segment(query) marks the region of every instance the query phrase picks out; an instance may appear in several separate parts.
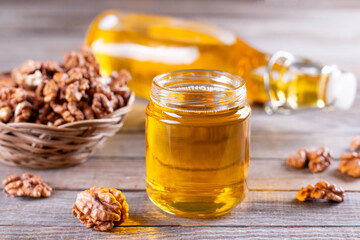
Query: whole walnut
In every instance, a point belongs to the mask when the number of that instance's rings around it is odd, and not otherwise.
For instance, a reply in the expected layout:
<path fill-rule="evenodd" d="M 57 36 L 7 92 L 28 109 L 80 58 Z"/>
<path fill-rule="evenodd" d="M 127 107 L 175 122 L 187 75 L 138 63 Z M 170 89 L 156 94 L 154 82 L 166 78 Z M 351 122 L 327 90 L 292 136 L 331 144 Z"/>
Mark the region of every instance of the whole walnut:
<path fill-rule="evenodd" d="M 80 222 L 84 224 L 88 228 L 93 228 L 99 231 L 107 231 L 111 230 L 115 226 L 119 226 L 128 218 L 128 214 L 129 208 L 124 195 L 120 191 L 113 188 L 98 187 L 94 186 L 88 190 L 81 192 L 77 194 L 77 198 L 72 208 L 72 212 L 74 216 L 78 218 Z"/>

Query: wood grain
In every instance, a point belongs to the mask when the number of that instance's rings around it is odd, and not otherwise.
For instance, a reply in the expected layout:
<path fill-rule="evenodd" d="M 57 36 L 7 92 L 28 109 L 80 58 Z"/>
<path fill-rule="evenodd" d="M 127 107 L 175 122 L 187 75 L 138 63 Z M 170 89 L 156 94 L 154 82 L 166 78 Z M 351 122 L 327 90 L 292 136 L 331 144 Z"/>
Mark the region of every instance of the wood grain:
<path fill-rule="evenodd" d="M 327 202 L 299 202 L 295 199 L 296 191 L 250 191 L 248 195 L 242 203 L 228 214 L 222 217 L 214 219 L 203 219 L 205 220 L 183 218 L 170 215 L 160 210 L 149 200 L 145 191 L 124 191 L 130 209 L 129 214 L 129 219 L 121 226 L 236 226 L 241 227 L 250 226 L 277 227 L 282 226 L 293 227 L 297 226 L 302 227 L 341 226 L 345 227 L 347 226 L 360 227 L 360 193 L 356 192 L 348 192 L 346 196 L 346 200 L 340 204 Z M 51 197 L 46 199 L 6 198 L 4 194 L 0 194 L 0 210 L 2 214 L 0 221 L 0 226 L 9 226 L 13 225 L 30 226 L 35 223 L 41 226 L 50 226 L 67 227 L 82 226 L 78 219 L 73 216 L 71 212 L 71 208 L 76 198 L 77 191 L 55 191 Z"/>
<path fill-rule="evenodd" d="M 56 189 L 83 190 L 95 185 L 119 188 L 123 190 L 144 190 L 146 186 L 145 173 L 145 158 L 120 158 L 114 157 L 96 158 L 98 157 L 89 159 L 86 163 L 77 166 L 61 170 L 54 169 L 50 170 L 31 170 L 31 172 L 42 176 L 50 186 Z M 250 170 L 248 180 L 248 185 L 251 190 L 278 190 L 283 191 L 288 190 L 292 190 L 296 191 L 309 184 L 314 184 L 319 181 L 323 180 L 340 185 L 347 191 L 360 191 L 360 186 L 357 179 L 340 173 L 337 168 L 339 162 L 335 161 L 327 170 L 321 173 L 313 173 L 308 169 L 297 169 L 290 167 L 285 164 L 285 160 L 281 161 L 273 159 L 255 159 L 250 161 Z M 13 173 L 20 175 L 28 170 L 2 165 L 0 169 L 0 179 L 4 179 L 9 175 Z"/>
<path fill-rule="evenodd" d="M 147 239 L 164 239 L 168 240 L 179 239 L 185 240 L 202 239 L 261 239 L 265 240 L 270 239 L 324 239 L 324 236 L 327 240 L 350 239 L 356 239 L 360 233 L 360 229 L 352 227 L 288 227 L 284 226 L 274 227 L 224 227 L 220 226 L 215 228 L 203 226 L 189 227 L 185 226 L 169 227 L 160 226 L 148 227 L 117 227 L 110 232 L 104 233 L 78 226 L 74 227 L 68 227 L 48 226 L 39 228 L 35 226 L 0 226 L 0 238 L 8 240 L 27 238 L 32 239 L 41 236 L 42 240 L 53 239 L 86 239 L 91 240 L 106 239 L 128 239 L 132 240 Z"/>
<path fill-rule="evenodd" d="M 252 119 L 251 161 L 248 185 L 251 190 L 244 202 L 229 214 L 218 219 L 200 220 L 179 218 L 163 213 L 148 200 L 145 190 L 145 138 L 144 133 L 146 100 L 137 99 L 133 110 L 128 116 L 122 131 L 105 144 L 96 155 L 84 164 L 69 168 L 31 171 L 40 175 L 55 188 L 54 195 L 48 199 L 6 198 L 4 194 L 0 194 L 0 239 L 205 239 L 357 239 L 360 233 L 360 187 L 359 180 L 339 173 L 337 169 L 339 155 L 348 150 L 349 140 L 360 133 L 360 94 L 350 111 L 312 111 L 300 112 L 289 116 L 279 115 L 267 116 L 260 107 L 253 106 Z M 169 15 L 210 23 L 233 31 L 256 48 L 265 52 L 272 53 L 278 50 L 287 50 L 323 63 L 336 63 L 343 69 L 351 71 L 360 77 L 360 29 L 358 25 L 360 18 L 360 2 L 355 0 L 283 1 L 185 0 L 131 0 L 48 1 L 34 0 L 0 0 L 0 71 L 11 69 L 28 59 L 59 60 L 66 51 L 77 48 L 83 41 L 88 24 L 101 11 L 113 8 L 128 12 L 140 12 Z M 113 186 L 123 190 L 130 204 L 130 218 L 125 225 L 109 233 L 102 233 L 84 228 L 70 212 L 77 192 L 93 185 Z M 323 146 L 329 146 L 337 160 L 323 173 L 315 174 L 306 169 L 294 169 L 285 165 L 285 158 L 300 147 Z M 340 204 L 316 202 L 300 203 L 294 200 L 297 191 L 300 187 L 323 180 L 341 185 L 347 190 L 345 202 Z M 29 170 L 0 165 L 0 180 L 12 173 L 20 174 Z"/>

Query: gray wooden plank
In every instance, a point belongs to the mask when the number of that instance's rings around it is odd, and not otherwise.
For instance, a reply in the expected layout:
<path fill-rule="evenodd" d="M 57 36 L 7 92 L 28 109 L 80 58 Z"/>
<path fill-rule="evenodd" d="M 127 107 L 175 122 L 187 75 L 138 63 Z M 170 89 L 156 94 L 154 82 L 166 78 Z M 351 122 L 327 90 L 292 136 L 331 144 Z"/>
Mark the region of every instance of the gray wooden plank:
<path fill-rule="evenodd" d="M 30 2 L 25 0 L 19 0 L 15 2 L 8 0 L 1 0 L 2 10 L 9 10 L 21 12 L 32 11 L 36 11 L 43 12 L 47 11 L 52 12 L 65 12 L 70 11 L 71 13 L 76 12 L 83 13 L 100 11 L 104 9 L 110 9 L 114 8 L 125 9 L 133 9 L 139 11 L 155 11 L 159 13 L 167 12 L 178 13 L 206 14 L 211 15 L 222 13 L 246 14 L 250 11 L 261 13 L 273 11 L 290 11 L 295 12 L 302 9 L 309 11 L 347 10 L 359 8 L 360 4 L 355 0 L 346 0 L 342 1 L 330 0 L 321 0 L 314 2 L 309 0 L 303 1 L 269 1 L 271 2 L 242 0 L 238 1 L 230 0 L 224 0 L 220 1 L 214 0 L 207 0 L 205 5 L 203 0 L 185 0 L 181 2 L 174 0 L 160 0 L 148 2 L 141 0 L 128 1 L 124 0 L 106 0 L 99 2 L 95 0 L 87 1 L 87 5 L 80 1 L 65 0 L 61 2 L 48 3 L 40 0 L 34 0 Z"/>
<path fill-rule="evenodd" d="M 259 226 L 278 227 L 283 226 L 292 227 L 349 226 L 360 227 L 360 210 L 358 207 L 360 203 L 360 193 L 347 192 L 345 201 L 341 203 L 317 202 L 299 202 L 295 199 L 296 191 L 250 191 L 248 195 L 242 203 L 225 216 L 214 219 L 191 219 L 178 217 L 167 214 L 156 207 L 148 198 L 145 191 L 123 191 L 130 208 L 129 214 L 129 218 L 122 226 L 126 226 L 215 226 L 236 226 L 240 227 L 251 226 Z M 9 198 L 5 197 L 5 194 L 0 194 L 0 209 L 2 216 L 0 219 L 0 226 L 46 226 L 69 227 L 79 227 L 83 225 L 71 214 L 71 208 L 75 200 L 77 191 L 55 191 L 50 198 L 43 199 Z"/>
<path fill-rule="evenodd" d="M 273 228 L 265 227 L 207 227 L 203 226 L 193 227 L 182 226 L 176 227 L 116 227 L 110 232 L 99 232 L 81 227 L 63 227 L 53 226 L 49 227 L 27 226 L 0 226 L 0 235 L 1 239 L 22 239 L 26 238 L 31 239 L 95 239 L 149 239 L 179 239 L 183 240 L 204 239 L 291 239 L 325 239 L 329 240 L 348 239 L 354 239 L 358 238 L 360 231 L 360 227 L 288 227 L 282 226 Z"/>
<path fill-rule="evenodd" d="M 9 175 L 13 173 L 20 175 L 25 172 L 29 172 L 37 174 L 43 177 L 46 182 L 52 187 L 56 189 L 69 189 L 76 190 L 89 188 L 94 185 L 108 186 L 113 186 L 118 188 L 130 190 L 145 189 L 146 184 L 145 181 L 145 158 L 127 158 L 121 159 L 114 157 L 109 158 L 105 157 L 103 158 L 91 158 L 86 162 L 80 165 L 63 169 L 35 170 L 1 165 L 0 170 L 0 180 L 4 179 Z"/>
<path fill-rule="evenodd" d="M 9 175 L 13 173 L 20 175 L 27 171 L 41 175 L 49 185 L 56 189 L 74 190 L 85 189 L 94 185 L 105 186 L 111 186 L 126 190 L 144 190 L 146 186 L 145 173 L 145 162 L 144 158 L 125 158 L 121 159 L 115 158 L 92 158 L 84 164 L 65 169 L 39 170 L 31 170 L 1 165 L 0 170 L 0 180 L 4 179 Z M 338 184 L 348 191 L 360 191 L 360 184 L 358 179 L 340 173 L 337 168 L 339 161 L 334 161 L 330 167 L 324 172 L 315 174 L 308 169 L 297 169 L 290 167 L 285 164 L 285 160 L 282 161 L 269 159 L 255 159 L 250 161 L 250 167 L 248 181 L 248 185 L 251 190 L 293 190 L 295 191 L 309 184 L 314 184 L 319 181 L 324 180 Z"/>

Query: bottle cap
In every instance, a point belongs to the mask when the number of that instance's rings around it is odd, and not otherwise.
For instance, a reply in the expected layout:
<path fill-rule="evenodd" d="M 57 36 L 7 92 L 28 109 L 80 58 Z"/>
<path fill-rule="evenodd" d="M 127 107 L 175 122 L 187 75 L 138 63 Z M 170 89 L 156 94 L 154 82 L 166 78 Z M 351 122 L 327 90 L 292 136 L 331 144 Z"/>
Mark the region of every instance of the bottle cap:
<path fill-rule="evenodd" d="M 349 72 L 344 72 L 340 70 L 336 65 L 331 66 L 330 74 L 327 86 L 326 95 L 326 102 L 332 104 L 337 108 L 342 109 L 340 110 L 345 110 L 349 109 L 352 105 L 356 97 L 357 87 L 357 80 L 354 74 Z"/>

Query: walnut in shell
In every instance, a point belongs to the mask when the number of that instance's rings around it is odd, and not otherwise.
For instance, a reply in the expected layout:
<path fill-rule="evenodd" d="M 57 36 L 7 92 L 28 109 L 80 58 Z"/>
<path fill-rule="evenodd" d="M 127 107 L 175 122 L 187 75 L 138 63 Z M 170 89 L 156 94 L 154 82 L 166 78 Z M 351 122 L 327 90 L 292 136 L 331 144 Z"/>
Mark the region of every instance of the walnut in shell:
<path fill-rule="evenodd" d="M 113 188 L 98 187 L 94 186 L 88 190 L 78 193 L 77 198 L 72 208 L 72 212 L 74 216 L 78 218 L 80 222 L 84 224 L 88 228 L 93 228 L 99 231 L 107 231 L 111 230 L 115 226 L 119 226 L 128 218 L 128 214 L 129 208 L 124 195 L 120 191 Z"/>

